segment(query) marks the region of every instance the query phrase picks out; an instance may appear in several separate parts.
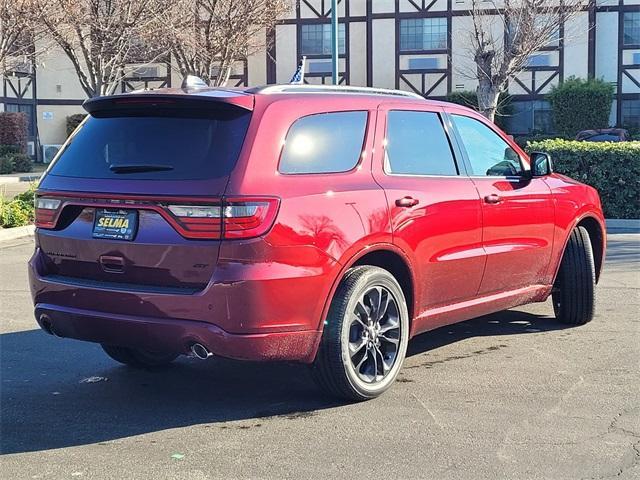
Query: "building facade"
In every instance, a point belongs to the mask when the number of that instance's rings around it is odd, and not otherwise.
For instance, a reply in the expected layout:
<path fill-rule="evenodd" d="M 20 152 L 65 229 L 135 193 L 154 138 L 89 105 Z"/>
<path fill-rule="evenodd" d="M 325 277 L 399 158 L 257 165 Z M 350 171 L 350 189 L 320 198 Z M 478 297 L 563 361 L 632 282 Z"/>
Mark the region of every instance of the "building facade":
<path fill-rule="evenodd" d="M 474 67 L 468 56 L 468 38 L 471 22 L 468 11 L 472 0 L 339 0 L 339 82 L 344 84 L 402 89 L 415 92 L 429 98 L 442 99 L 452 92 L 474 90 L 477 86 L 472 74 Z M 562 26 L 557 40 L 530 57 L 526 68 L 508 83 L 514 111 L 507 121 L 509 133 L 552 132 L 551 111 L 545 96 L 553 86 L 570 76 L 602 78 L 615 86 L 615 98 L 610 120 L 611 125 L 640 128 L 640 0 L 599 0 Z M 233 86 L 248 86 L 272 83 L 288 83 L 302 55 L 307 57 L 306 79 L 307 83 L 331 83 L 330 0 L 299 0 L 287 18 L 283 18 L 274 31 L 267 33 L 270 49 L 254 55 L 237 65 L 229 83 Z M 43 146 L 61 144 L 66 137 L 66 117 L 82 111 L 81 105 L 85 97 L 70 63 L 62 53 L 51 49 L 34 63 L 1 78 L 0 110 L 26 112 L 29 117 L 30 148 L 41 158 Z M 153 88 L 180 85 L 180 76 L 166 63 L 132 65 L 117 91 L 124 92 L 143 87 Z"/>

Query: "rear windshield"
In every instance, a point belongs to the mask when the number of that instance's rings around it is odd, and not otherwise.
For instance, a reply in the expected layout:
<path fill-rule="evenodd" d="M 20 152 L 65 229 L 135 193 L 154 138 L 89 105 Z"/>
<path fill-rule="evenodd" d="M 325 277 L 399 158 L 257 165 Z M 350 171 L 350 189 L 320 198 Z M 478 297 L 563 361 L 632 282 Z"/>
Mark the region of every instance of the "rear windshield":
<path fill-rule="evenodd" d="M 608 134 L 601 134 L 597 135 L 591 136 L 585 138 L 586 141 L 599 142 L 605 142 L 607 141 L 616 142 L 620 141 L 620 137 L 618 135 Z"/>
<path fill-rule="evenodd" d="M 243 110 L 235 109 L 207 113 L 196 118 L 183 112 L 164 112 L 150 115 L 146 112 L 123 116 L 90 117 L 67 145 L 50 170 L 50 174 L 59 176 L 102 179 L 113 178 L 151 180 L 176 180 L 209 179 L 227 176 L 235 166 L 248 126 L 251 113 Z"/>

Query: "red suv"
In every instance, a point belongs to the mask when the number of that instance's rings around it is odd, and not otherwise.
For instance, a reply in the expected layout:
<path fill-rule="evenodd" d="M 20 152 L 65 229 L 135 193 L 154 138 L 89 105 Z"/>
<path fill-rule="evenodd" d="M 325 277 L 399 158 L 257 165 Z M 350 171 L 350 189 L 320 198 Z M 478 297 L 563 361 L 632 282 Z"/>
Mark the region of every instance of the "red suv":
<path fill-rule="evenodd" d="M 332 394 L 354 399 L 374 398 L 390 386 L 401 368 L 410 337 L 455 322 L 552 297 L 556 316 L 562 323 L 582 325 L 593 318 L 594 291 L 605 253 L 605 226 L 596 190 L 552 171 L 550 158 L 541 152 L 529 156 L 491 123 L 470 109 L 397 91 L 283 85 L 241 90 L 201 88 L 165 89 L 86 100 L 87 119 L 70 137 L 40 182 L 36 200 L 36 250 L 30 262 L 30 280 L 37 322 L 49 334 L 100 343 L 116 361 L 141 368 L 167 364 L 181 354 L 272 361 L 297 361 L 310 364 L 318 383 Z"/>

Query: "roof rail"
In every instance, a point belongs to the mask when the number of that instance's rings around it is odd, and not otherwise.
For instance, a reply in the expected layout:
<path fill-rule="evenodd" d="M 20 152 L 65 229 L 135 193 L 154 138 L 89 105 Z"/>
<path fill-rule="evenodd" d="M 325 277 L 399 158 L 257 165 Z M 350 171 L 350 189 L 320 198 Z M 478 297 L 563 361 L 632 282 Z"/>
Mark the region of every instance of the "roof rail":
<path fill-rule="evenodd" d="M 322 85 L 312 85 L 306 84 L 302 85 L 288 84 L 280 85 L 269 85 L 252 88 L 246 91 L 250 93 L 268 94 L 283 93 L 336 93 L 374 95 L 388 95 L 414 98 L 424 100 L 424 97 L 416 93 L 399 90 L 366 87 L 350 86 Z"/>

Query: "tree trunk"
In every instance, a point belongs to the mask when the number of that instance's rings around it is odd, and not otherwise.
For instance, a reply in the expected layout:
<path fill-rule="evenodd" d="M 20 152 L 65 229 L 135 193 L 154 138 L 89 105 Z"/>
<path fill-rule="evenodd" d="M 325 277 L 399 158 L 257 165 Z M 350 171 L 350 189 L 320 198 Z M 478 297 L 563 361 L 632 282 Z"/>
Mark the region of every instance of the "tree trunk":
<path fill-rule="evenodd" d="M 500 93 L 499 89 L 494 86 L 489 79 L 481 78 L 478 85 L 477 90 L 478 107 L 480 112 L 488 119 L 494 123 L 498 104 L 498 98 Z"/>

